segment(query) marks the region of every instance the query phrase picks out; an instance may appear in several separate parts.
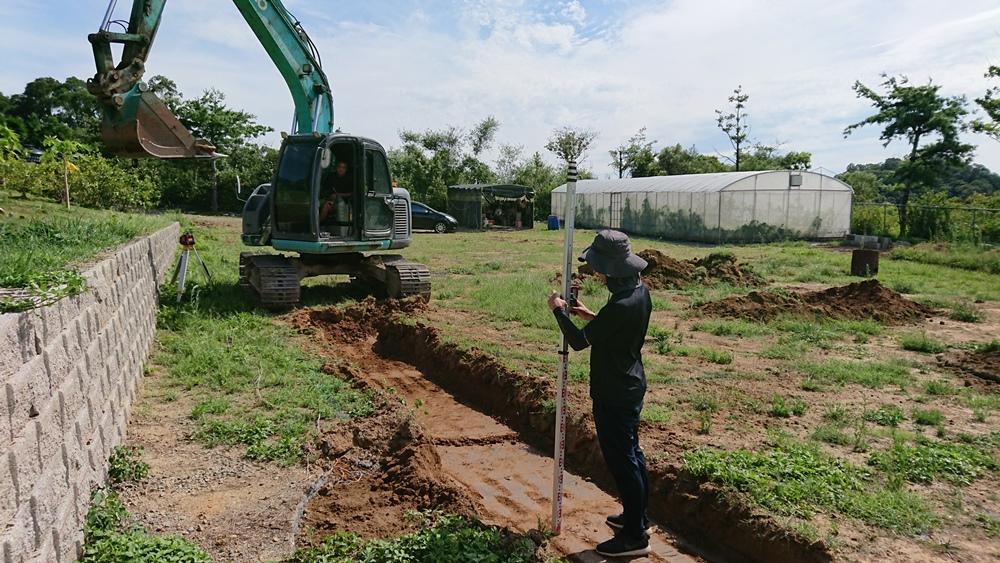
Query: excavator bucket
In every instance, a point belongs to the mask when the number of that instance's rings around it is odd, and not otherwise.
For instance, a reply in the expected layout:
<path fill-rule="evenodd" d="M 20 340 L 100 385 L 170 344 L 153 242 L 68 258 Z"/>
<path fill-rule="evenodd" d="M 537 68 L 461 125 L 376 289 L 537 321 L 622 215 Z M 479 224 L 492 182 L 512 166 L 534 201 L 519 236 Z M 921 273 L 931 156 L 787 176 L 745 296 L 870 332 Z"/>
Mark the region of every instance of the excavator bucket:
<path fill-rule="evenodd" d="M 166 159 L 212 158 L 216 156 L 215 147 L 205 139 L 196 139 L 157 96 L 150 92 L 130 92 L 123 96 L 121 107 L 106 110 L 102 125 L 102 136 L 108 151 L 118 156 L 133 158 L 152 157 Z"/>

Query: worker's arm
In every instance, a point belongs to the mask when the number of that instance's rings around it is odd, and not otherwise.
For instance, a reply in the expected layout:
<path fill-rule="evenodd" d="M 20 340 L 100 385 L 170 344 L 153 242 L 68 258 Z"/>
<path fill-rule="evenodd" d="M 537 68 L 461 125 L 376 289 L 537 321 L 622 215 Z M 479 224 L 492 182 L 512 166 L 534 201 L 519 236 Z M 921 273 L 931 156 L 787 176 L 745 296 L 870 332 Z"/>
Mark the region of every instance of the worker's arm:
<path fill-rule="evenodd" d="M 560 329 L 565 336 L 568 344 L 573 350 L 578 351 L 585 349 L 590 345 L 584 331 L 577 327 L 570 319 L 562 308 L 555 308 L 553 311 Z"/>

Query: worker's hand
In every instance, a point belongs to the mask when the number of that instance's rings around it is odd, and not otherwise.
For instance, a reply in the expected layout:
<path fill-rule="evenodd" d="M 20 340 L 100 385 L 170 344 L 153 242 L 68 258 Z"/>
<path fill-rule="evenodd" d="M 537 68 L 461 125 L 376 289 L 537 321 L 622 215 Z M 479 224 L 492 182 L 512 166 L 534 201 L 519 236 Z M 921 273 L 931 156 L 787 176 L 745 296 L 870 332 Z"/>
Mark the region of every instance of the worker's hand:
<path fill-rule="evenodd" d="M 566 301 L 556 292 L 552 292 L 548 298 L 548 305 L 550 310 L 554 311 L 557 309 L 565 309 L 566 305 Z"/>
<path fill-rule="evenodd" d="M 584 304 L 577 297 L 576 305 L 570 309 L 570 313 L 579 317 L 587 321 L 593 320 L 597 315 L 593 312 Z"/>

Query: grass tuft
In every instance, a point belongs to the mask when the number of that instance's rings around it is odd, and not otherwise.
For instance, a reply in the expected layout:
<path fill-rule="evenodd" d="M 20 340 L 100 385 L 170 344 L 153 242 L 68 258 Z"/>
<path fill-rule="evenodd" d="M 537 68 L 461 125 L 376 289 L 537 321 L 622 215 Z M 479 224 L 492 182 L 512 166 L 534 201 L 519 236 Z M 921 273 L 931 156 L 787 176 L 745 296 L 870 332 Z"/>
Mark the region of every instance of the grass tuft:
<path fill-rule="evenodd" d="M 930 338 L 923 332 L 918 333 L 911 333 L 902 335 L 899 339 L 900 346 L 905 350 L 931 354 L 937 354 L 943 352 L 948 349 L 946 345 Z"/>
<path fill-rule="evenodd" d="M 877 362 L 864 362 L 835 359 L 830 359 L 822 362 L 802 362 L 798 364 L 797 368 L 809 377 L 822 382 L 842 384 L 857 384 L 876 389 L 892 384 L 902 388 L 913 381 L 909 366 L 897 360 L 892 360 Z"/>

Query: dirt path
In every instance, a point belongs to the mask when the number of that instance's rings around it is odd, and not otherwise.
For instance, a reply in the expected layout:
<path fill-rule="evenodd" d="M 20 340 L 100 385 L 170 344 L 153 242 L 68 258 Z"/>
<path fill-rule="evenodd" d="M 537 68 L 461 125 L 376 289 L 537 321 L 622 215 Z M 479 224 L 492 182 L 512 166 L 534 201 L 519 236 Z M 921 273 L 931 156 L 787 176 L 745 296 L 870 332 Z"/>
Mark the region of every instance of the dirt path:
<path fill-rule="evenodd" d="M 378 356 L 373 350 L 374 336 L 364 341 L 346 343 L 326 352 L 331 358 L 347 358 L 356 365 L 355 376 L 365 384 L 390 393 L 396 393 L 414 408 L 416 420 L 436 447 L 443 473 L 469 489 L 476 504 L 476 516 L 487 523 L 506 527 L 525 533 L 537 528 L 549 519 L 552 470 L 552 458 L 520 441 L 516 432 L 507 426 L 463 403 L 431 381 L 411 365 Z M 596 544 L 610 538 L 614 532 L 603 522 L 606 515 L 619 512 L 621 507 L 614 499 L 590 481 L 577 475 L 567 474 L 564 510 L 564 528 L 561 535 L 552 539 L 549 545 L 573 561 L 593 562 L 606 560 L 591 550 Z M 653 561 L 688 562 L 698 560 L 677 550 L 677 541 L 657 526 L 652 535 L 653 556 L 643 559 Z"/>
<path fill-rule="evenodd" d="M 185 438 L 193 429 L 190 396 L 167 402 L 162 399 L 161 375 L 154 372 L 146 377 L 129 425 L 129 444 L 144 448 L 142 459 L 150 465 L 150 477 L 139 483 L 125 485 L 121 495 L 131 514 L 151 532 L 182 536 L 193 541 L 209 552 L 216 561 L 251 562 L 279 560 L 290 555 L 292 543 L 291 520 L 303 493 L 316 478 L 309 468 L 298 466 L 285 468 L 246 460 L 241 450 L 222 448 L 208 449 Z"/>

